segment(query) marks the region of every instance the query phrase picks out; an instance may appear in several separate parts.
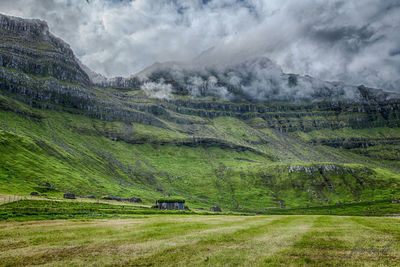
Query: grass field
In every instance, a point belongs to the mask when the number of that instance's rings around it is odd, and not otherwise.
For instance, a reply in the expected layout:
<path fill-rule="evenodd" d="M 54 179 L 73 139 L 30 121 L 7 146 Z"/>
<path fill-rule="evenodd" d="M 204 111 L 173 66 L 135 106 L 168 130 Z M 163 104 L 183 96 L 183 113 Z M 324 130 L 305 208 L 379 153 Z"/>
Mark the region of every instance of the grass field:
<path fill-rule="evenodd" d="M 400 261 L 400 218 L 321 216 L 237 216 L 143 215 L 130 219 L 72 220 L 33 221 L 21 222 L 5 221 L 0 223 L 0 266 L 21 266 L 41 264 L 55 266 L 129 266 L 225 266 L 299 265 L 382 266 L 396 266 Z"/>

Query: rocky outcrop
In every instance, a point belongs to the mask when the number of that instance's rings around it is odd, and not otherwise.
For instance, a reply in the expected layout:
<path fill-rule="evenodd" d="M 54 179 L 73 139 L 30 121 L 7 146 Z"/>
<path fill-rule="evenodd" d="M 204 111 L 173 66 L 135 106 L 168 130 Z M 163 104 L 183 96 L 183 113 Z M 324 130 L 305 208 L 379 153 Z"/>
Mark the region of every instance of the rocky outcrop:
<path fill-rule="evenodd" d="M 396 145 L 400 146 L 400 138 L 380 138 L 382 139 L 374 138 L 359 138 L 351 137 L 349 138 L 324 139 L 320 140 L 313 140 L 311 143 L 315 145 L 324 145 L 333 147 L 338 148 L 352 149 L 355 148 L 366 148 L 371 146 L 380 145 Z"/>
<path fill-rule="evenodd" d="M 345 127 L 356 128 L 366 128 L 373 124 L 376 127 L 398 127 L 400 124 L 400 100 L 393 99 L 383 102 L 366 104 L 356 103 L 321 102 L 322 103 L 300 104 L 295 105 L 286 103 L 274 104 L 228 103 L 218 102 L 171 100 L 173 101 L 161 101 L 161 106 L 165 109 L 170 109 L 177 113 L 200 116 L 206 118 L 212 118 L 224 116 L 235 117 L 240 119 L 247 120 L 254 118 L 263 118 L 262 123 L 258 123 L 256 127 L 263 128 L 271 128 L 279 130 L 283 132 L 304 131 L 308 131 L 320 129 L 337 129 Z"/>
<path fill-rule="evenodd" d="M 328 204 L 333 204 L 340 200 L 340 195 L 352 196 L 353 199 L 359 201 L 363 196 L 364 190 L 384 190 L 392 184 L 399 184 L 395 179 L 381 180 L 379 176 L 375 170 L 361 165 L 354 165 L 315 163 L 313 164 L 297 164 L 282 166 L 278 166 L 270 169 L 264 173 L 260 172 L 262 178 L 265 185 L 273 192 L 273 196 L 276 200 L 278 206 L 280 206 L 282 200 L 288 197 L 294 197 L 289 193 L 281 193 L 284 192 L 300 192 L 296 196 L 304 195 L 311 203 Z"/>
<path fill-rule="evenodd" d="M 63 196 L 63 198 L 68 199 L 76 199 L 75 194 L 71 193 L 64 193 Z"/>
<path fill-rule="evenodd" d="M 136 203 L 142 203 L 142 200 L 140 198 L 136 197 L 134 197 L 127 199 L 129 202 Z"/>
<path fill-rule="evenodd" d="M 120 201 L 124 200 L 120 197 L 118 197 L 110 195 L 104 195 L 106 196 L 102 196 L 101 199 L 106 200 L 110 200 Z"/>
<path fill-rule="evenodd" d="M 109 195 L 104 195 L 106 196 L 102 196 L 101 199 L 106 200 L 107 200 L 124 201 L 134 203 L 142 203 L 142 201 L 141 199 L 137 197 L 127 198 L 123 198 L 115 196 Z"/>
<path fill-rule="evenodd" d="M 39 80 L 33 77 L 17 71 L 9 70 L 4 68 L 0 68 L 0 92 L 8 94 L 16 99 L 36 108 L 61 110 L 69 112 L 73 112 L 70 108 L 74 109 L 75 113 L 85 115 L 89 117 L 103 120 L 114 121 L 135 122 L 157 126 L 166 128 L 167 126 L 160 120 L 150 114 L 141 112 L 130 108 L 117 102 L 99 99 L 95 93 L 89 88 L 75 84 L 63 83 L 55 79 L 51 79 Z"/>
<path fill-rule="evenodd" d="M 16 69 L 22 72 L 43 77 L 53 77 L 63 81 L 74 82 L 85 84 L 89 84 L 89 77 L 80 67 L 69 45 L 60 39 L 50 33 L 47 23 L 43 21 L 23 19 L 0 14 L 0 66 L 8 68 Z"/>

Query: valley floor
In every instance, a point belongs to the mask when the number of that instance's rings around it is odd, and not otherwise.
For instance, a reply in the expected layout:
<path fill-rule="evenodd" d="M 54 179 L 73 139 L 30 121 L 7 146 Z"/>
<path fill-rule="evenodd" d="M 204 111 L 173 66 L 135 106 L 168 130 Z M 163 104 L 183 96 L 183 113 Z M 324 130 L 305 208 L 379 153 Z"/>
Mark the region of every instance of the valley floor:
<path fill-rule="evenodd" d="M 147 215 L 129 219 L 27 221 L 23 222 L 4 221 L 0 223 L 0 266 L 22 266 L 38 264 L 64 266 L 76 265 L 81 266 L 142 266 L 146 265 L 163 266 L 254 266 L 269 265 L 296 266 L 300 265 L 321 266 L 333 265 L 346 266 L 352 265 L 363 266 L 396 266 L 400 261 L 400 219 L 384 217 L 311 216 L 211 216 L 189 215 Z"/>

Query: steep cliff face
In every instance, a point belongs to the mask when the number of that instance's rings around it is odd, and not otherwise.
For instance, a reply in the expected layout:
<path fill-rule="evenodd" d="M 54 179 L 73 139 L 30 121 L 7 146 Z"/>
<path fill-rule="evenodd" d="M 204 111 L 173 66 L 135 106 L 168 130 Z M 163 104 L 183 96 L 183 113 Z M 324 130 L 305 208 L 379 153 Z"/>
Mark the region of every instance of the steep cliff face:
<path fill-rule="evenodd" d="M 63 81 L 74 82 L 85 84 L 89 84 L 89 80 L 88 76 L 81 68 L 77 62 L 73 53 L 69 45 L 49 32 L 49 28 L 46 22 L 38 20 L 27 20 L 0 14 L 0 66 L 17 69 L 25 73 L 31 74 L 43 77 L 53 77 Z"/>

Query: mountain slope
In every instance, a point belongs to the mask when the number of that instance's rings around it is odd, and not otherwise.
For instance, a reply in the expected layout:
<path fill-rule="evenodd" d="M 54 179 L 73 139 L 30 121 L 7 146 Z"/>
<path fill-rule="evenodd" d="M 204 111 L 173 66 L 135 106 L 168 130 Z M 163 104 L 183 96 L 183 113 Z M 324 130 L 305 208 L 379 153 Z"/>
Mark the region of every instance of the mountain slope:
<path fill-rule="evenodd" d="M 212 71 L 182 70 L 186 76 L 179 80 L 167 69 L 151 71 L 144 80 L 135 77 L 97 84 L 92 83 L 67 45 L 50 34 L 43 22 L 0 16 L 0 45 L 0 136 L 0 193 L 27 193 L 40 189 L 47 194 L 59 195 L 63 192 L 72 192 L 83 195 L 94 194 L 98 196 L 109 194 L 124 197 L 138 196 L 149 203 L 159 196 L 178 195 L 186 198 L 190 206 L 201 207 L 219 205 L 226 209 L 246 209 L 261 210 L 272 207 L 291 207 L 396 198 L 400 194 L 400 168 L 400 102 L 396 94 L 363 87 L 350 87 L 324 82 L 310 91 L 306 98 L 294 101 L 288 98 L 265 98 L 270 89 L 280 96 L 281 87 L 262 89 L 264 97 L 255 99 L 244 93 L 242 84 L 235 89 L 222 81 L 223 75 Z M 204 93 L 197 96 L 190 94 L 190 84 L 184 84 L 190 77 L 212 73 L 217 81 L 210 81 L 210 76 L 203 76 Z M 270 61 L 263 59 L 242 63 L 246 71 L 255 71 L 254 66 L 266 65 L 260 75 L 270 68 Z M 149 84 L 167 88 L 171 98 L 158 98 L 148 92 Z M 229 99 L 210 94 L 223 87 L 234 97 Z M 278 78 L 287 83 L 296 76 L 283 74 Z M 243 73 L 243 68 L 229 66 L 231 72 Z M 42 184 L 49 183 L 56 189 L 44 190 Z M 304 79 L 314 84 L 314 78 L 296 77 L 297 81 Z M 334 92 L 342 92 L 332 101 L 328 101 Z M 251 89 L 257 79 L 250 79 L 247 86 Z M 301 93 L 301 83 L 297 83 L 293 88 Z M 348 88 L 357 98 L 343 97 L 349 94 Z"/>

